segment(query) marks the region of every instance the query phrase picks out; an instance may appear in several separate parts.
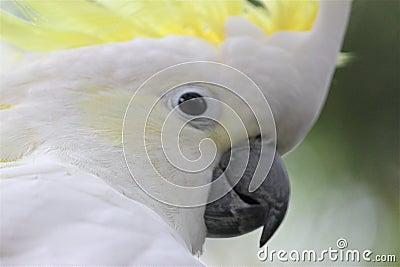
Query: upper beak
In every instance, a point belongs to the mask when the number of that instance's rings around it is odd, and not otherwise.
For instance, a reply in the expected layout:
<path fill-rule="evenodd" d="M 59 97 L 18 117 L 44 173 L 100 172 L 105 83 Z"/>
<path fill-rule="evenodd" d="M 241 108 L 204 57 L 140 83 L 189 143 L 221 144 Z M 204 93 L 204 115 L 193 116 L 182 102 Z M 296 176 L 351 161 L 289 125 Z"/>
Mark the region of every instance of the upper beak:
<path fill-rule="evenodd" d="M 249 138 L 250 149 L 247 166 L 240 179 L 230 191 L 220 199 L 210 203 L 206 206 L 205 217 L 205 222 L 208 230 L 207 237 L 231 237 L 241 235 L 249 232 L 263 225 L 262 235 L 260 241 L 260 247 L 264 245 L 271 237 L 280 225 L 285 215 L 287 209 L 290 192 L 290 186 L 288 176 L 280 156 L 276 152 L 270 169 L 266 177 L 258 188 L 252 192 L 249 191 L 249 186 L 260 158 L 261 145 L 262 145 L 261 137 Z M 242 149 L 238 145 L 230 149 L 223 154 L 219 163 L 213 172 L 213 178 L 214 180 L 223 174 L 227 184 L 231 184 L 232 178 L 237 172 L 230 172 L 227 170 L 229 159 L 240 158 Z"/>

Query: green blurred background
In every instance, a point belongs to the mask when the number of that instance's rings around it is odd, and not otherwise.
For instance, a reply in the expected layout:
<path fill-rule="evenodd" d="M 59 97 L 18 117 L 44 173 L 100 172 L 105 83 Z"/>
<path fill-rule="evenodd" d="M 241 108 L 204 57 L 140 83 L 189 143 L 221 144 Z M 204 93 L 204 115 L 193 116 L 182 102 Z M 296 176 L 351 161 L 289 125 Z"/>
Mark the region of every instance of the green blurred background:
<path fill-rule="evenodd" d="M 397 263 L 381 263 L 380 266 L 400 266 L 400 170 L 400 146 L 399 142 L 400 132 L 399 122 L 400 52 L 399 32 L 400 24 L 400 1 L 373 1 L 362 0 L 354 1 L 350 22 L 342 51 L 351 52 L 355 57 L 349 64 L 336 70 L 326 104 L 318 121 L 304 141 L 284 158 L 291 180 L 292 192 L 290 205 L 286 219 L 276 234 L 268 244 L 268 248 L 277 250 L 312 249 L 319 251 L 331 247 L 336 248 L 336 239 L 345 238 L 348 243 L 348 249 L 371 249 L 374 254 L 396 254 Z M 230 239 L 208 239 L 201 260 L 208 265 L 272 265 L 283 264 L 278 261 L 270 262 L 260 262 L 257 258 L 258 244 L 260 230 L 244 236 Z M 353 265 L 366 265 L 366 262 L 356 263 L 334 262 L 326 261 L 317 265 L 341 266 L 346 264 Z M 310 263 L 294 263 L 289 261 L 286 265 L 310 265 Z"/>

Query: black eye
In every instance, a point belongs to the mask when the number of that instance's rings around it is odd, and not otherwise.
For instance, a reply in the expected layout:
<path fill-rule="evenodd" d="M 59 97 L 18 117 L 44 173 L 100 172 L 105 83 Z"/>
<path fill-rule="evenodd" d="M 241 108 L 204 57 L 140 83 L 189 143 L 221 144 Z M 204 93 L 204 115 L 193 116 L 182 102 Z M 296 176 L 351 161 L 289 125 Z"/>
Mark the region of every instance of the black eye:
<path fill-rule="evenodd" d="M 179 109 L 183 112 L 189 115 L 193 116 L 197 116 L 203 114 L 207 109 L 207 104 L 205 100 L 202 95 L 199 94 L 194 92 L 187 92 L 180 96 L 178 101 Z"/>

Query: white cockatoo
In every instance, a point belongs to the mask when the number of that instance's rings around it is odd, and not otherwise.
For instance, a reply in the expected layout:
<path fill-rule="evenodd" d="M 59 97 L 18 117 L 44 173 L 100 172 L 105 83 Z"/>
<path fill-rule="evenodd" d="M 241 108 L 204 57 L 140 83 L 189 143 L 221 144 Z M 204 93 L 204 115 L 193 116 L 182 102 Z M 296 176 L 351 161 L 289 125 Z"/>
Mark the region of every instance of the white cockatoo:
<path fill-rule="evenodd" d="M 77 1 L 3 1 L 1 13 L 0 172 L 0 264 L 8 265 L 202 265 L 193 254 L 199 253 L 206 237 L 224 237 L 240 235 L 264 225 L 260 244 L 264 244 L 276 230 L 285 215 L 289 196 L 288 177 L 280 157 L 301 141 L 317 118 L 327 93 L 346 27 L 350 6 L 349 1 L 151 1 L 103 0 Z M 264 153 L 269 171 L 268 176 L 251 191 L 251 181 L 258 165 L 263 166 Z M 221 180 L 220 187 L 234 187 L 210 202 L 211 192 L 218 191 L 210 181 Z M 237 171 L 243 157 L 247 163 L 243 172 Z"/>

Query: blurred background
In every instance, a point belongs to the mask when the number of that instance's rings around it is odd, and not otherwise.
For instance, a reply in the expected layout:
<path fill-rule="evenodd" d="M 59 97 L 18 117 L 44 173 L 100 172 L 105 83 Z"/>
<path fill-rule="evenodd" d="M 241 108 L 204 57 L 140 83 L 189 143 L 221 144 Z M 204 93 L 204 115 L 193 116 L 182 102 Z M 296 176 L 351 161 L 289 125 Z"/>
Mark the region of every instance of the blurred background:
<path fill-rule="evenodd" d="M 380 266 L 400 266 L 400 131 L 399 123 L 400 59 L 399 27 L 400 23 L 400 1 L 354 0 L 350 21 L 343 48 L 344 52 L 352 52 L 354 58 L 349 64 L 336 70 L 326 104 L 318 121 L 304 141 L 284 158 L 290 176 L 292 189 L 290 205 L 284 222 L 268 244 L 269 250 L 293 250 L 314 249 L 318 251 L 331 247 L 337 249 L 336 242 L 340 237 L 347 240 L 349 249 L 370 249 L 374 254 L 396 254 L 397 263 L 381 263 Z M 200 258 L 206 265 L 285 265 L 276 260 L 262 262 L 257 259 L 258 245 L 262 231 L 258 230 L 245 236 L 228 239 L 208 239 L 204 247 L 204 253 Z M 331 266 L 358 265 L 366 266 L 367 262 L 353 263 L 324 261 L 314 264 Z M 295 263 L 289 261 L 286 265 L 311 265 L 308 263 Z M 370 265 L 378 265 L 375 261 Z"/>

